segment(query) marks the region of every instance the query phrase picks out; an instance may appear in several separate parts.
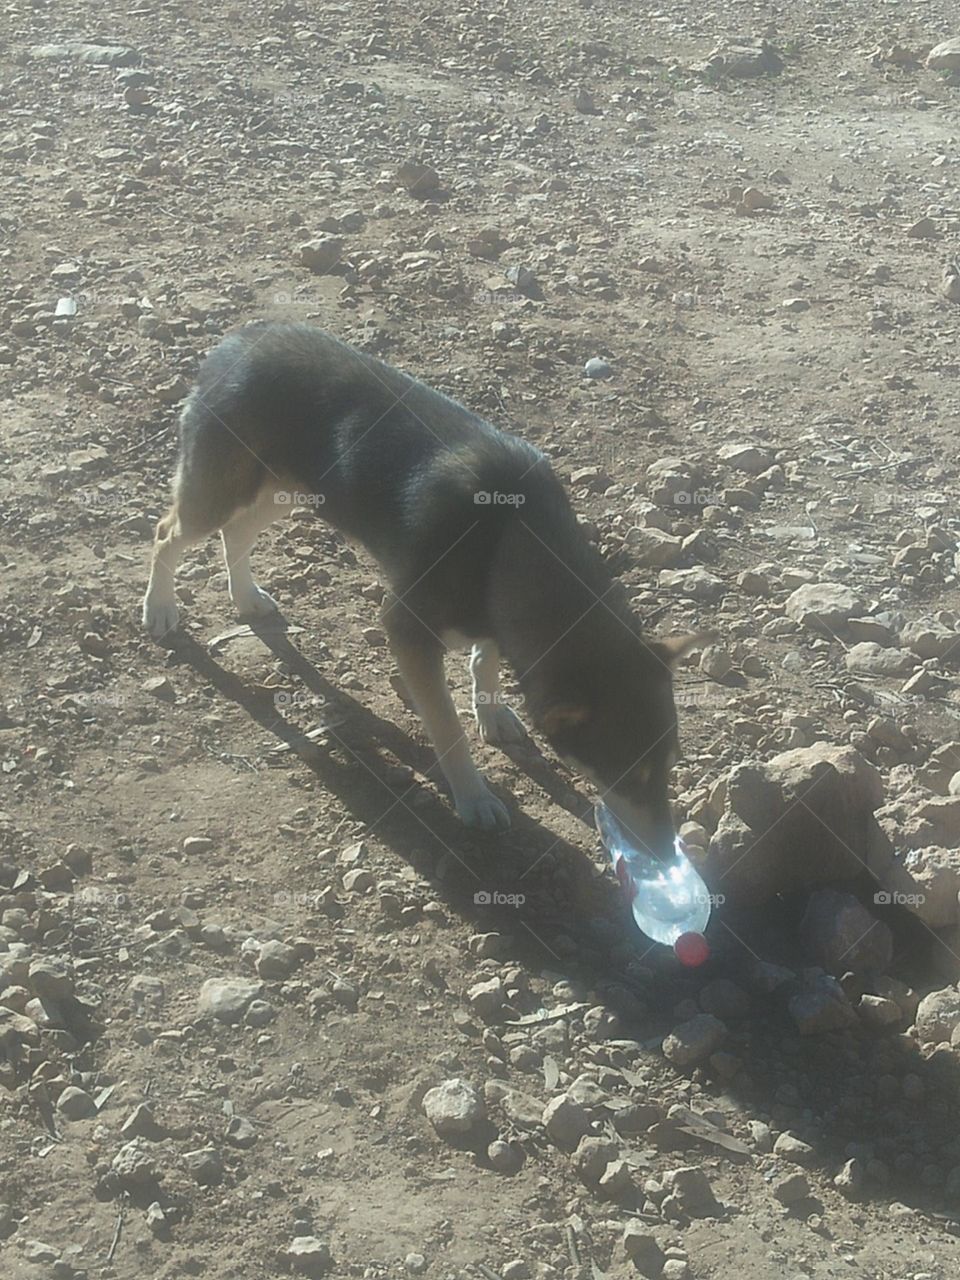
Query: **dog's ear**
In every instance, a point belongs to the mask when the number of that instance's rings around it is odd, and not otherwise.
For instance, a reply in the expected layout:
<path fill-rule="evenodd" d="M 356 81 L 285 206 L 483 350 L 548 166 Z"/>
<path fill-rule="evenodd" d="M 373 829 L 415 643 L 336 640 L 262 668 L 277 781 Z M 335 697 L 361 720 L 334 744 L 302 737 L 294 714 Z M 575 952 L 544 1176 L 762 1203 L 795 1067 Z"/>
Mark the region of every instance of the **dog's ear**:
<path fill-rule="evenodd" d="M 558 734 L 564 730 L 584 723 L 591 716 L 590 708 L 584 705 L 569 703 L 552 703 L 541 714 L 539 727 L 548 737 Z"/>
<path fill-rule="evenodd" d="M 694 649 L 708 645 L 716 638 L 709 633 L 705 632 L 691 632 L 665 637 L 659 637 L 651 643 L 651 648 L 656 655 L 669 666 L 673 665 L 682 657 Z"/>

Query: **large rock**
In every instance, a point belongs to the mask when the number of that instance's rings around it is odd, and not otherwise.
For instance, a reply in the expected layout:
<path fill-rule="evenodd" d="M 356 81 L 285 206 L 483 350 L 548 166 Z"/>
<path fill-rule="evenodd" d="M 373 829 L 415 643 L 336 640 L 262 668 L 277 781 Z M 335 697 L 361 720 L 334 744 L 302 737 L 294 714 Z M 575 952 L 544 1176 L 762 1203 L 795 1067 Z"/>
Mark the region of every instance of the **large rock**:
<path fill-rule="evenodd" d="M 960 1024 L 960 992 L 954 985 L 930 993 L 921 1000 L 916 1012 L 915 1028 L 918 1039 L 923 1042 L 932 1043 L 949 1042 L 954 1031 Z"/>
<path fill-rule="evenodd" d="M 910 851 L 899 857 L 879 874 L 880 889 L 875 896 L 875 902 L 899 905 L 909 910 L 931 929 L 940 929 L 956 925 L 960 920 L 958 901 L 960 894 L 960 852 L 936 846 L 931 846 Z"/>
<path fill-rule="evenodd" d="M 764 764 L 737 765 L 726 777 L 726 807 L 709 845 L 702 871 L 711 891 L 745 904 L 758 904 L 774 896 L 853 879 L 889 854 L 889 843 L 872 815 L 883 799 L 881 778 L 877 770 L 851 747 L 820 743 L 784 752 Z"/>
<path fill-rule="evenodd" d="M 935 46 L 928 55 L 926 61 L 926 68 L 933 70 L 960 71 L 960 38 L 951 38 Z"/>
<path fill-rule="evenodd" d="M 960 633 L 938 622 L 918 622 L 907 623 L 901 632 L 900 643 L 921 659 L 960 660 Z"/>
<path fill-rule="evenodd" d="M 907 650 L 883 646 L 873 641 L 862 641 L 850 647 L 845 656 L 845 665 L 848 671 L 857 674 L 884 676 L 895 676 L 908 674 L 913 671 L 917 664 L 916 657 Z"/>
<path fill-rule="evenodd" d="M 682 539 L 654 527 L 634 527 L 629 530 L 625 539 L 625 545 L 639 566 L 654 568 L 671 568 L 677 565 L 681 559 L 683 546 Z"/>
<path fill-rule="evenodd" d="M 889 927 L 870 913 L 862 903 L 851 894 L 829 889 L 815 891 L 811 896 L 799 928 L 800 941 L 810 960 L 828 972 L 839 976 L 848 971 L 859 973 L 883 973 L 892 961 L 893 939 Z"/>
<path fill-rule="evenodd" d="M 261 994 L 264 985 L 260 982 L 242 978 L 211 978 L 204 983 L 199 996 L 198 1009 L 200 1016 L 211 1016 L 222 1022 L 229 1024 L 240 1022 L 250 1003 Z"/>
<path fill-rule="evenodd" d="M 709 1057 L 727 1038 L 727 1029 L 722 1021 L 711 1014 L 701 1013 L 679 1025 L 663 1040 L 662 1047 L 665 1056 L 676 1066 L 682 1068 L 694 1065 Z"/>
<path fill-rule="evenodd" d="M 446 1081 L 426 1093 L 423 1099 L 424 1113 L 440 1137 L 448 1138 L 468 1134 L 480 1125 L 486 1118 L 486 1111 L 483 1099 L 469 1082 L 459 1077 Z"/>
<path fill-rule="evenodd" d="M 863 604 L 859 596 L 849 587 L 832 583 L 809 583 L 799 586 L 788 598 L 784 607 L 787 617 L 807 628 L 823 634 L 832 635 L 845 632 L 850 618 L 859 616 L 863 611 Z"/>

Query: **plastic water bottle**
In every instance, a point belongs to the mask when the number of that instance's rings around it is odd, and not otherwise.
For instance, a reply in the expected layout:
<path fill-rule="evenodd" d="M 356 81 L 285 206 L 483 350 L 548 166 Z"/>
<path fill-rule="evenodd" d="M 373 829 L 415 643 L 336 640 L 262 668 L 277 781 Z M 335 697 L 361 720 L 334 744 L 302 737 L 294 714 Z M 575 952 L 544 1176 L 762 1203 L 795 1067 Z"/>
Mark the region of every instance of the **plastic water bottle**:
<path fill-rule="evenodd" d="M 703 964 L 709 954 L 709 947 L 703 934 L 710 917 L 711 901 L 706 885 L 683 851 L 680 842 L 676 838 L 672 859 L 661 860 L 637 848 L 610 809 L 603 802 L 596 804 L 595 817 L 601 840 L 609 855 L 616 875 L 631 905 L 635 921 L 640 930 L 653 941 L 673 947 L 682 964 L 693 965 Z"/>

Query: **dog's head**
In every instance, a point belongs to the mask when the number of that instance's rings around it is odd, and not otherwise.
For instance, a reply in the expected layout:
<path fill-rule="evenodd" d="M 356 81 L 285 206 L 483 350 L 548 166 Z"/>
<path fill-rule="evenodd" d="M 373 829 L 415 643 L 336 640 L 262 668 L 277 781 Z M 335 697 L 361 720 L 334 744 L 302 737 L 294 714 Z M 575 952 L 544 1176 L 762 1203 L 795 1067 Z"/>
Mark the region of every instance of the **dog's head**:
<path fill-rule="evenodd" d="M 654 640 L 625 629 L 609 632 L 592 654 L 582 654 L 577 666 L 555 671 L 540 685 L 538 704 L 532 707 L 534 722 L 560 756 L 597 786 L 606 804 L 639 847 L 664 860 L 673 855 L 675 835 L 668 797 L 669 775 L 678 755 L 679 746 L 671 667 L 680 656 L 703 640 L 695 635 Z"/>

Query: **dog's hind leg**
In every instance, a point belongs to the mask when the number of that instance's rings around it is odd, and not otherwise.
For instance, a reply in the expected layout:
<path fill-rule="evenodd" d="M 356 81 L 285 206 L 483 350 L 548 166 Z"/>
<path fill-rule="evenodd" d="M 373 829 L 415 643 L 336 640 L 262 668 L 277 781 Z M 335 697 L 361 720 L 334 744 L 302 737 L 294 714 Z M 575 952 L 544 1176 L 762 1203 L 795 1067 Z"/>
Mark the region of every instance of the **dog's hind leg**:
<path fill-rule="evenodd" d="M 504 703 L 500 689 L 499 670 L 500 656 L 497 644 L 491 640 L 483 640 L 473 646 L 469 664 L 473 690 L 473 711 L 481 739 L 486 743 L 519 745 L 527 740 L 526 730 L 518 717 L 510 707 Z"/>
<path fill-rule="evenodd" d="M 206 525 L 199 513 L 186 510 L 178 495 L 167 515 L 158 522 L 153 549 L 149 581 L 142 608 L 143 626 L 155 640 L 163 640 L 176 630 L 178 623 L 178 611 L 175 592 L 175 572 L 183 551 L 213 531 L 216 525 Z"/>
<path fill-rule="evenodd" d="M 236 512 L 221 530 L 224 558 L 227 571 L 230 596 L 240 616 L 253 618 L 267 615 L 277 610 L 277 603 L 255 583 L 250 564 L 250 553 L 259 534 L 274 521 L 290 511 L 290 506 L 278 502 L 278 491 L 272 486 L 266 486 L 261 491 L 254 503 Z"/>
<path fill-rule="evenodd" d="M 444 669 L 444 648 L 440 641 L 408 614 L 405 604 L 389 596 L 383 614 L 383 620 L 398 667 L 437 756 L 438 763 L 451 788 L 456 812 L 466 826 L 490 830 L 505 830 L 511 825 L 507 808 L 489 789 L 474 763 L 445 678 Z"/>

